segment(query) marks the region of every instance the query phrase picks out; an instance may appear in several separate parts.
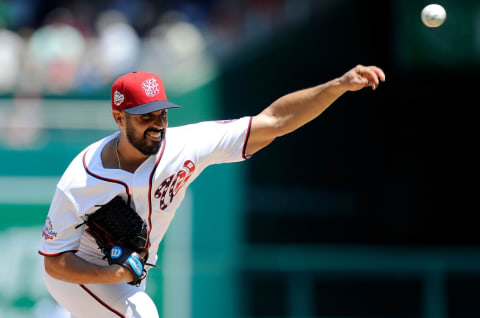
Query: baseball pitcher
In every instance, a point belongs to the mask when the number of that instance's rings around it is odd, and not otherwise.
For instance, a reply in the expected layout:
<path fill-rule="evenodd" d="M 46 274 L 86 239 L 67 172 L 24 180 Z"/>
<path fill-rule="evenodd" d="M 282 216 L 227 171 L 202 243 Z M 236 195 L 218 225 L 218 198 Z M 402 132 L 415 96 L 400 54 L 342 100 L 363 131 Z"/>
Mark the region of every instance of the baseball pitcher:
<path fill-rule="evenodd" d="M 345 74 L 326 83 L 280 97 L 257 115 L 224 122 L 204 122 L 178 127 L 168 128 L 168 109 L 180 107 L 167 100 L 162 80 L 155 74 L 139 72 L 128 73 L 118 78 L 112 86 L 111 95 L 112 114 L 119 131 L 90 145 L 73 159 L 58 183 L 43 230 L 39 253 L 45 257 L 42 266 L 43 278 L 48 290 L 55 300 L 77 318 L 128 317 L 159 317 L 155 304 L 145 292 L 145 282 L 149 269 L 156 265 L 158 247 L 184 196 L 186 189 L 208 165 L 245 160 L 277 138 L 295 130 L 318 116 L 345 92 L 370 87 L 374 90 L 385 80 L 385 73 L 378 67 L 358 65 Z"/>

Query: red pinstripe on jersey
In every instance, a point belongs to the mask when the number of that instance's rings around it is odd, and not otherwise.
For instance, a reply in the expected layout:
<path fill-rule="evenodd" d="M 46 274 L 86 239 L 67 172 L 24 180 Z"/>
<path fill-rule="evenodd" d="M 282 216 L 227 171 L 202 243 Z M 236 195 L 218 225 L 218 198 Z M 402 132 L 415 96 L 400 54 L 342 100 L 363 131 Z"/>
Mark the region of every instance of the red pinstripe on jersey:
<path fill-rule="evenodd" d="M 148 244 L 150 244 L 150 242 L 149 238 L 152 226 L 151 222 L 152 206 L 152 183 L 154 174 L 163 155 L 166 143 L 166 139 L 164 137 L 162 140 L 162 145 L 160 150 L 160 154 L 150 174 L 149 180 L 148 199 L 148 206 L 149 210 L 148 219 L 148 225 L 149 231 L 148 229 L 147 240 Z"/>
<path fill-rule="evenodd" d="M 56 253 L 45 253 L 41 251 L 38 251 L 39 254 L 45 256 L 57 256 L 67 252 L 71 252 L 75 253 L 79 250 L 70 250 L 68 251 L 63 251 Z"/>
<path fill-rule="evenodd" d="M 243 159 L 248 159 L 247 155 L 246 154 L 246 149 L 250 133 L 252 121 L 252 117 L 250 117 L 249 122 L 248 128 L 246 134 L 242 151 L 242 155 Z"/>
<path fill-rule="evenodd" d="M 126 317 L 111 307 L 103 301 L 96 295 L 84 285 L 80 284 L 79 286 L 83 289 L 99 303 L 103 306 L 108 310 L 115 314 L 119 317 L 121 317 L 125 318 Z"/>
<path fill-rule="evenodd" d="M 124 182 L 120 180 L 108 178 L 103 177 L 94 173 L 89 170 L 87 165 L 86 162 L 86 156 L 89 149 L 87 149 L 84 154 L 83 159 L 83 165 L 87 173 L 96 178 L 104 181 L 111 182 L 123 185 L 124 186 L 127 193 L 128 199 L 127 205 L 130 205 L 131 201 L 131 196 L 130 191 L 128 185 Z"/>

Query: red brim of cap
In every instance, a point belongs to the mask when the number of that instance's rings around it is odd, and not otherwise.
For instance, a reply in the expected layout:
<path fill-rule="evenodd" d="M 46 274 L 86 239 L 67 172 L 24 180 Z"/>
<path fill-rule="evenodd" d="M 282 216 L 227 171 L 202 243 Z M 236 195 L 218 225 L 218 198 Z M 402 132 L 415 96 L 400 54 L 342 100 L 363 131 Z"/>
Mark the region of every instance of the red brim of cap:
<path fill-rule="evenodd" d="M 145 104 L 123 110 L 127 113 L 135 115 L 145 114 L 161 110 L 172 108 L 179 108 L 181 107 L 177 105 L 167 101 L 156 101 L 148 103 Z"/>

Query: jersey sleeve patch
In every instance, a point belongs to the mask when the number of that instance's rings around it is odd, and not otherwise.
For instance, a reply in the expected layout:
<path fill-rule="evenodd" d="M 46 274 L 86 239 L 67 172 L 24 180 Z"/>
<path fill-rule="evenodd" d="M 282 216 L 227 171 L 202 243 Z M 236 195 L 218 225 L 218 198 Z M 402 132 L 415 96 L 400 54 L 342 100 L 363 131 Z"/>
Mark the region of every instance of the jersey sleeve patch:
<path fill-rule="evenodd" d="M 56 238 L 58 234 L 55 230 L 54 231 L 53 225 L 49 217 L 47 217 L 42 231 L 42 238 L 45 240 L 52 240 Z"/>

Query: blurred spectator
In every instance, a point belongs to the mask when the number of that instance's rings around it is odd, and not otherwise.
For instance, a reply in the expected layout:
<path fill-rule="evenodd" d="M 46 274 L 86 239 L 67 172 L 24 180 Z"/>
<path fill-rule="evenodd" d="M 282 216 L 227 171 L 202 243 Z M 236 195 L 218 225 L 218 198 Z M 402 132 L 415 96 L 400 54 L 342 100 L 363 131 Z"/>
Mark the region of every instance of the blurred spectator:
<path fill-rule="evenodd" d="M 139 58 L 139 54 L 140 40 L 133 27 L 128 24 L 125 15 L 119 11 L 109 10 L 102 13 L 98 19 L 96 25 L 99 37 L 99 47 L 98 52 L 101 62 L 101 71 L 109 78 L 113 78 L 117 76 L 134 70 Z"/>
<path fill-rule="evenodd" d="M 67 9 L 59 8 L 51 12 L 47 17 L 46 24 L 34 32 L 28 44 L 28 49 L 27 53 L 32 64 L 32 69 L 40 75 L 38 79 L 41 80 L 44 90 L 50 93 L 65 93 L 72 89 L 79 62 L 85 51 L 85 42 L 83 36 L 77 29 L 72 26 L 73 22 L 73 17 Z"/>
<path fill-rule="evenodd" d="M 19 75 L 21 71 L 21 63 L 25 45 L 23 40 L 20 36 L 13 32 L 0 27 L 0 43 L 2 43 L 2 48 L 0 51 L 0 69 L 2 70 L 0 73 L 0 93 L 9 92 L 13 90 L 18 81 Z"/>
<path fill-rule="evenodd" d="M 144 55 L 141 60 L 140 69 L 142 69 L 163 74 L 171 85 L 170 89 L 179 92 L 184 92 L 192 89 L 203 83 L 213 75 L 214 71 L 214 62 L 208 57 L 203 36 L 198 29 L 194 25 L 187 21 L 186 15 L 176 11 L 170 11 L 165 14 L 157 25 L 153 28 L 144 41 L 144 47 L 143 51 Z"/>
<path fill-rule="evenodd" d="M 187 91 L 215 75 L 216 65 L 233 55 L 244 42 L 260 41 L 272 35 L 276 28 L 292 21 L 292 11 L 297 22 L 312 12 L 313 0 L 248 0 L 168 1 L 157 2 L 149 0 L 113 0 L 106 3 L 92 0 L 81 0 L 62 1 L 63 8 L 54 7 L 54 2 L 40 2 L 33 0 L 0 0 L 0 29 L 3 20 L 6 28 L 0 30 L 0 39 L 2 46 L 0 53 L 0 66 L 3 71 L 0 75 L 0 94 L 13 93 L 23 96 L 40 96 L 44 94 L 63 94 L 73 91 L 91 93 L 109 86 L 114 78 L 129 71 L 142 70 L 159 73 L 169 79 L 169 84 L 179 91 Z"/>

